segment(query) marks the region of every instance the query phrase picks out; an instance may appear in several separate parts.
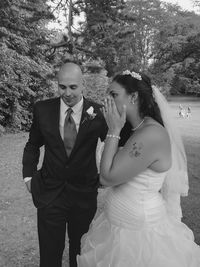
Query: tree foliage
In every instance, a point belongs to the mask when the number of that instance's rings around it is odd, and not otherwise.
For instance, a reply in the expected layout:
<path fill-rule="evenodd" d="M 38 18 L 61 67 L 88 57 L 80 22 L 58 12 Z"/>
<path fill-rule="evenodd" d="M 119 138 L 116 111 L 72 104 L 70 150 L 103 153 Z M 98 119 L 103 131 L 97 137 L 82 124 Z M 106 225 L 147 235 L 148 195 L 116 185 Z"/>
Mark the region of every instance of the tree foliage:
<path fill-rule="evenodd" d="M 125 43 L 121 40 L 131 31 L 125 25 L 124 16 L 123 12 L 124 5 L 123 1 L 119 0 L 93 0 L 86 0 L 84 1 L 79 1 L 81 11 L 85 13 L 86 21 L 81 25 L 81 29 L 82 33 L 78 37 L 80 41 L 81 38 L 81 44 L 85 49 L 89 53 L 86 53 L 87 58 L 91 58 L 95 59 L 95 60 L 99 58 L 105 62 L 105 66 L 109 76 L 113 73 L 113 71 L 117 65 L 118 59 L 117 50 L 123 49 Z M 123 31 L 122 33 L 122 28 L 127 28 Z"/>
<path fill-rule="evenodd" d="M 109 76 L 125 68 L 130 68 L 134 67 L 138 69 L 143 70 L 147 68 L 148 57 L 150 56 L 152 42 L 154 34 L 158 29 L 159 22 L 162 18 L 162 10 L 160 1 L 156 0 L 145 1 L 145 0 L 140 1 L 132 0 L 127 1 L 117 0 L 111 0 L 107 1 L 103 0 L 83 0 L 81 1 L 74 1 L 73 9 L 76 5 L 78 12 L 84 12 L 86 20 L 80 26 L 81 33 L 74 34 L 75 40 L 81 40 L 81 46 L 84 47 L 86 58 L 98 59 L 99 58 L 105 62 L 105 66 Z"/>
<path fill-rule="evenodd" d="M 1 0 L 0 5 L 0 63 L 0 123 L 4 128 L 9 126 L 13 128 L 24 129 L 30 124 L 30 107 L 35 99 L 39 98 L 43 95 L 51 95 L 52 87 L 46 78 L 46 75 L 51 72 L 51 65 L 45 61 L 45 51 L 49 36 L 51 34 L 44 26 L 46 22 L 53 17 L 45 1 L 41 0 Z"/>
<path fill-rule="evenodd" d="M 164 4 L 159 0 L 68 0 L 1 0 L 0 5 L 0 118 L 0 130 L 8 126 L 21 129 L 27 128 L 30 122 L 30 108 L 36 99 L 52 95 L 55 84 L 53 80 L 55 70 L 66 58 L 71 57 L 81 61 L 87 73 L 88 87 L 87 95 L 96 98 L 102 98 L 108 82 L 104 72 L 102 76 L 102 68 L 105 68 L 109 77 L 119 71 L 126 69 L 132 69 L 149 72 L 153 77 L 154 84 L 163 88 L 167 92 L 173 94 L 191 94 L 200 95 L 200 17 L 196 13 L 183 11 L 178 5 Z M 58 30 L 55 34 L 45 26 L 49 20 L 55 19 L 53 14 L 59 17 L 60 13 L 65 14 L 66 30 L 58 42 L 54 36 L 59 34 Z M 84 14 L 85 21 L 80 23 L 78 29 L 75 29 L 76 15 Z M 199 1 L 194 0 L 195 4 L 199 7 Z M 95 73 L 100 73 L 99 80 Z M 50 8 L 46 3 L 51 3 Z M 105 82 L 105 86 L 101 85 Z"/>
<path fill-rule="evenodd" d="M 154 58 L 154 62 L 152 66 L 152 72 L 156 74 L 158 82 L 165 83 L 169 83 L 171 86 L 170 92 L 173 94 L 189 94 L 200 95 L 200 25 L 200 16 L 191 12 L 184 12 L 178 9 L 171 9 L 171 13 L 168 12 L 168 18 L 159 31 L 155 38 L 153 52 Z M 168 77 L 165 81 L 158 79 L 164 75 Z"/>
<path fill-rule="evenodd" d="M 163 9 L 160 1 L 156 0 L 152 0 L 148 1 L 144 0 L 140 1 L 134 0 L 127 1 L 127 6 L 125 10 L 126 14 L 130 17 L 135 17 L 134 25 L 129 25 L 135 28 L 134 33 L 129 36 L 129 41 L 131 48 L 130 52 L 135 59 L 136 66 L 139 70 L 143 71 L 148 70 L 149 60 L 152 55 L 152 47 L 154 39 L 155 34 L 159 31 L 160 24 L 162 23 L 164 10 Z"/>

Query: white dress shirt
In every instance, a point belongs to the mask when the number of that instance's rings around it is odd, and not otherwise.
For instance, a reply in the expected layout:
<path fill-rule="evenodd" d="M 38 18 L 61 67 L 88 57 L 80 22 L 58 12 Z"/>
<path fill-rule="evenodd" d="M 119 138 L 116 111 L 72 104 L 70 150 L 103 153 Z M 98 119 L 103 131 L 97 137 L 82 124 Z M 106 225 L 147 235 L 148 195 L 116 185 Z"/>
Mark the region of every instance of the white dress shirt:
<path fill-rule="evenodd" d="M 83 96 L 80 101 L 72 107 L 71 108 L 73 111 L 71 115 L 75 122 L 77 132 L 77 134 L 79 129 L 81 117 L 82 116 L 83 104 Z M 67 114 L 66 110 L 67 111 L 69 107 L 69 105 L 68 107 L 60 97 L 60 117 L 59 126 L 60 134 L 63 140 L 64 138 L 64 126 L 65 118 Z M 31 177 L 27 177 L 23 179 L 25 183 L 31 180 L 33 178 Z"/>

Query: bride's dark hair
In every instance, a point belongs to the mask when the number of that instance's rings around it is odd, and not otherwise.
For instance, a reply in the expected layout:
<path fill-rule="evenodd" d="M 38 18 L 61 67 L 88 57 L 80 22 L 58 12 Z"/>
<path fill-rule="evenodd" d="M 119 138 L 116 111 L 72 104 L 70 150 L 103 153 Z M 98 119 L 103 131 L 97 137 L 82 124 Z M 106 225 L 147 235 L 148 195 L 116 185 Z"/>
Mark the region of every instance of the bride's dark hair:
<path fill-rule="evenodd" d="M 135 92 L 138 92 L 139 104 L 139 110 L 140 116 L 144 117 L 147 116 L 151 117 L 161 124 L 163 126 L 164 126 L 159 107 L 155 101 L 153 96 L 153 92 L 150 79 L 147 75 L 139 73 L 142 79 L 140 80 L 131 76 L 131 74 L 122 74 L 116 75 L 113 79 L 113 81 L 117 82 L 119 84 L 126 90 L 127 94 L 131 94 Z"/>

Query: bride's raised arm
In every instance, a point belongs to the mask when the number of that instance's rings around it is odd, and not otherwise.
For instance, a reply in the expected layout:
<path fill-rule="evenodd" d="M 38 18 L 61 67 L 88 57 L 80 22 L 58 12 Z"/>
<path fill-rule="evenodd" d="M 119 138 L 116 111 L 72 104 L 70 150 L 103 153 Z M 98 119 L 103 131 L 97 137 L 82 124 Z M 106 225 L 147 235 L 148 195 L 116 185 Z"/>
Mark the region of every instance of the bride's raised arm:
<path fill-rule="evenodd" d="M 170 158 L 170 145 L 169 138 L 166 131 L 162 126 L 155 124 L 148 124 L 135 134 L 130 137 L 122 150 L 118 150 L 118 145 L 120 132 L 124 125 L 126 118 L 126 109 L 124 106 L 121 116 L 116 108 L 114 101 L 109 97 L 105 103 L 103 111 L 109 129 L 105 143 L 100 165 L 100 181 L 103 186 L 112 186 L 121 184 L 126 182 L 156 162 L 165 162 L 165 166 L 161 168 L 168 169 L 171 164 L 170 160 L 166 161 L 166 158 Z"/>

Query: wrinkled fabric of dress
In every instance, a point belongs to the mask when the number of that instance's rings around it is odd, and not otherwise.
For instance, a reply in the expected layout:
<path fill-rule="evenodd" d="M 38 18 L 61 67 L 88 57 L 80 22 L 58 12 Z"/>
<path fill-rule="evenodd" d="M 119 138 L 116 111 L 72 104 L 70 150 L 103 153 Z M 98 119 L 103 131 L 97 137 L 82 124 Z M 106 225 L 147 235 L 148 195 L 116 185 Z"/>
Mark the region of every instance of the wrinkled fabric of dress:
<path fill-rule="evenodd" d="M 91 225 L 88 233 L 82 237 L 81 255 L 77 257 L 78 267 L 200 267 L 200 248 L 194 241 L 193 232 L 182 222 L 168 215 L 166 210 L 165 203 L 160 192 L 163 182 L 165 178 L 166 172 L 160 173 L 148 169 L 136 177 L 124 184 L 109 189 L 107 194 L 105 207 L 101 214 L 94 219 Z"/>

